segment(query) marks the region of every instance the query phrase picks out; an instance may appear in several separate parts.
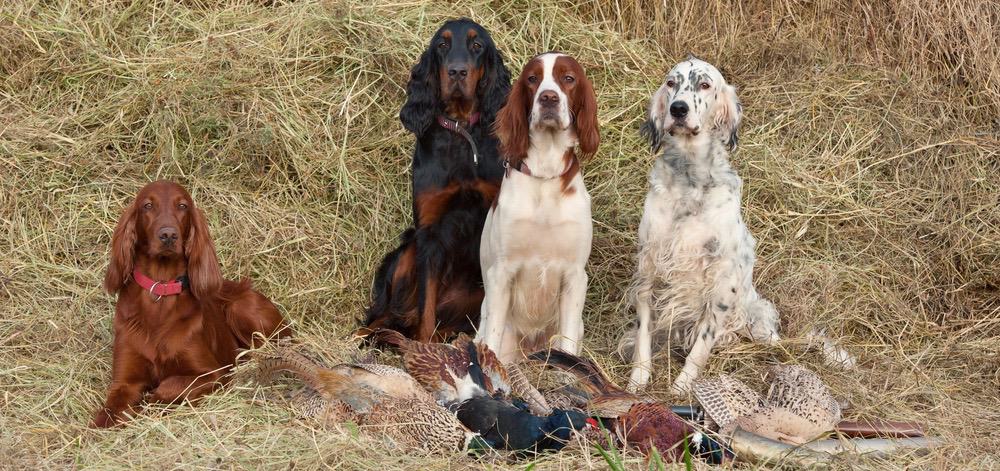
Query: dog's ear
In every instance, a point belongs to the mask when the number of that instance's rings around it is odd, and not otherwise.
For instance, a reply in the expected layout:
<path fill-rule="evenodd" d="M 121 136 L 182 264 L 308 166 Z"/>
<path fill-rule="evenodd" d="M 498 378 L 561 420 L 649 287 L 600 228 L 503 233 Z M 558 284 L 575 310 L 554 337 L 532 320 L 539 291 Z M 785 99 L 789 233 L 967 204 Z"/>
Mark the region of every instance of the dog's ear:
<path fill-rule="evenodd" d="M 598 148 L 600 139 L 596 95 L 592 83 L 588 77 L 582 75 L 577 78 L 576 99 L 573 100 L 576 131 L 581 155 L 581 159 L 585 160 L 595 154 Z"/>
<path fill-rule="evenodd" d="M 498 139 L 501 156 L 514 166 L 518 165 L 526 156 L 530 141 L 528 119 L 531 103 L 531 98 L 524 84 L 523 72 L 521 77 L 514 83 L 504 106 L 500 109 L 493 127 L 494 133 Z"/>
<path fill-rule="evenodd" d="M 665 81 L 653 95 L 649 104 L 647 120 L 640 126 L 640 135 L 647 139 L 653 152 L 659 151 L 663 143 L 662 139 L 663 135 L 663 126 L 666 115 L 668 95 L 668 88 Z"/>
<path fill-rule="evenodd" d="M 417 64 L 413 66 L 407 88 L 407 100 L 400 112 L 399 117 L 405 128 L 419 137 L 424 133 L 433 120 L 437 110 L 436 106 L 439 101 L 440 86 L 438 72 L 438 61 L 434 48 L 429 46 L 422 54 Z"/>
<path fill-rule="evenodd" d="M 187 258 L 189 282 L 193 296 L 200 300 L 207 300 L 217 294 L 221 288 L 223 281 L 217 255 L 208 229 L 208 225 L 203 210 L 194 207 L 191 216 L 191 225 L 185 241 L 185 254 Z"/>
<path fill-rule="evenodd" d="M 135 247 L 137 241 L 136 228 L 136 219 L 138 215 L 138 200 L 135 200 L 129 207 L 124 210 L 113 233 L 110 254 L 110 261 L 105 274 L 104 287 L 108 293 L 114 294 L 121 290 L 134 269 Z"/>
<path fill-rule="evenodd" d="M 736 148 L 738 141 L 738 132 L 742 116 L 742 107 L 738 99 L 735 87 L 725 84 L 720 88 L 718 96 L 715 103 L 715 111 L 714 124 L 721 136 L 723 142 L 731 152 Z"/>
<path fill-rule="evenodd" d="M 504 106 L 511 88 L 511 78 L 510 73 L 504 63 L 502 56 L 493 43 L 491 38 L 485 32 L 479 36 L 487 38 L 486 44 L 485 71 L 477 86 L 477 91 L 483 116 L 481 120 L 487 126 L 494 122 L 500 109 Z"/>

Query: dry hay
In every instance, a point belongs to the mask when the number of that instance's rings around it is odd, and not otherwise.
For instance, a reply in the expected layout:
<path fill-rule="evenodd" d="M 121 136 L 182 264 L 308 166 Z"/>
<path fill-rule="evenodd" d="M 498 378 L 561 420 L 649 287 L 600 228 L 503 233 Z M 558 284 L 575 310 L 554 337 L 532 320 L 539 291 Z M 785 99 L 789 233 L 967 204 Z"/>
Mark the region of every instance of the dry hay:
<path fill-rule="evenodd" d="M 759 241 L 759 289 L 777 303 L 788 340 L 775 348 L 741 344 L 714 355 L 706 373 L 730 372 L 752 382 L 774 361 L 807 364 L 854 406 L 847 417 L 881 416 L 923 422 L 950 444 L 929 457 L 880 462 L 849 459 L 842 466 L 966 468 L 1000 467 L 1000 372 L 1000 181 L 1000 4 L 975 0 L 857 2 L 646 2 L 526 2 L 446 5 L 422 0 L 398 3 L 318 1 L 277 2 L 141 1 L 11 1 L 0 6 L 0 416 L 0 452 L 10 467 L 163 468 L 347 467 L 351 469 L 438 468 L 471 464 L 459 456 L 401 456 L 349 431 L 324 431 L 296 419 L 276 391 L 243 386 L 214 395 L 195 408 L 156 409 L 122 431 L 92 432 L 85 425 L 104 394 L 110 371 L 112 298 L 99 290 L 111 231 L 123 207 L 142 185 L 155 178 L 175 178 L 187 186 L 208 214 L 226 276 L 251 276 L 295 323 L 300 339 L 335 359 L 354 354 L 346 337 L 365 304 L 373 272 L 409 215 L 408 165 L 413 139 L 397 122 L 408 69 L 442 19 L 467 14 L 487 26 L 515 69 L 536 52 L 559 48 L 580 58 L 599 91 L 603 146 L 584 172 L 594 205 L 595 233 L 586 316 L 586 350 L 619 380 L 628 370 L 611 352 L 630 315 L 622 295 L 634 264 L 635 237 L 651 156 L 636 133 L 648 99 L 670 65 L 689 51 L 716 63 L 740 91 L 746 118 L 735 162 L 745 180 L 746 220 Z M 856 373 L 827 368 L 815 353 L 804 353 L 799 333 L 824 327 L 861 358 Z M 576 450 L 540 460 L 543 468 L 602 467 L 600 459 Z M 651 390 L 664 395 L 677 363 L 662 367 Z"/>

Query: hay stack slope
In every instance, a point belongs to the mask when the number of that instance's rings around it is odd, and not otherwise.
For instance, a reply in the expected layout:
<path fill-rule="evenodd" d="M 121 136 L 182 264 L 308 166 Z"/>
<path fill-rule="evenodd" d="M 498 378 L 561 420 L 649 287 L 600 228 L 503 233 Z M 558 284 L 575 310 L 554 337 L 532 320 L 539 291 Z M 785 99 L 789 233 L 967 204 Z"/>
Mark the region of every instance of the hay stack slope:
<path fill-rule="evenodd" d="M 41 468 L 231 468 L 343 466 L 348 469 L 436 469 L 469 464 L 459 456 L 417 456 L 388 452 L 347 428 L 327 432 L 295 418 L 275 391 L 244 386 L 211 396 L 196 408 L 154 409 L 121 431 L 95 432 L 85 428 L 110 379 L 112 298 L 100 290 L 112 228 L 131 195 L 153 178 L 177 179 L 206 211 L 227 277 L 251 276 L 294 322 L 301 341 L 339 360 L 354 352 L 345 339 L 366 302 L 373 272 L 408 220 L 409 161 L 413 139 L 397 121 L 409 68 L 442 20 L 464 14 L 487 26 L 515 71 L 536 52 L 559 49 L 577 56 L 593 78 L 599 97 L 603 146 L 584 171 L 594 208 L 595 234 L 586 311 L 586 351 L 622 383 L 629 370 L 612 352 L 631 314 L 623 296 L 634 265 L 635 237 L 652 157 L 637 133 L 648 99 L 671 65 L 690 51 L 714 63 L 739 90 L 745 112 L 740 147 L 732 159 L 744 179 L 745 218 L 759 242 L 758 287 L 780 309 L 787 340 L 778 347 L 739 344 L 714 355 L 704 374 L 728 373 L 752 382 L 776 361 L 807 365 L 853 405 L 846 418 L 874 415 L 923 422 L 950 443 L 927 457 L 843 463 L 861 469 L 999 467 L 1000 440 L 1000 217 L 1000 3 L 976 0 L 673 2 L 647 1 L 384 2 L 235 0 L 87 1 L 0 1 L 0 451 L 6 466 Z M 825 329 L 860 358 L 856 373 L 827 367 L 795 339 L 814 328 Z M 540 459 L 543 468 L 604 467 L 600 458 L 571 451 Z M 679 364 L 664 360 L 651 391 L 664 395 Z M 643 467 L 642 457 L 628 456 L 626 466 Z"/>

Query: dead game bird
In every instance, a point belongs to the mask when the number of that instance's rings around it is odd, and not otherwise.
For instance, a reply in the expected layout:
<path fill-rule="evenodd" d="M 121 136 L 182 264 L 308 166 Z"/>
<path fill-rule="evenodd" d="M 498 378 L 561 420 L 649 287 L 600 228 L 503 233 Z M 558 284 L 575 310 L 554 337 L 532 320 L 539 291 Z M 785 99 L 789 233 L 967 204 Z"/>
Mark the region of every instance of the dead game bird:
<path fill-rule="evenodd" d="M 521 370 L 515 365 L 503 365 L 493 351 L 483 344 L 475 342 L 467 335 L 461 334 L 450 343 L 423 343 L 406 338 L 399 332 L 388 329 L 376 329 L 369 334 L 377 341 L 396 347 L 401 353 L 406 371 L 441 403 L 448 404 L 459 402 L 463 395 L 459 387 L 475 382 L 469 379 L 469 366 L 475 357 L 481 366 L 483 379 L 478 386 L 493 398 L 499 393 L 504 400 L 516 397 L 525 400 L 533 414 L 548 415 L 553 412 L 540 393 L 529 382 Z M 465 395 L 464 400 L 472 396 Z"/>
<path fill-rule="evenodd" d="M 625 391 L 610 381 L 602 371 L 590 360 L 555 349 L 549 349 L 530 354 L 528 358 L 570 373 L 576 377 L 583 388 L 591 397 L 587 407 L 590 414 L 601 419 L 604 425 L 612 431 L 619 441 L 635 448 L 646 455 L 654 446 L 665 458 L 679 460 L 683 454 L 682 443 L 687 436 L 694 432 L 693 428 L 676 414 L 666 405 Z"/>
<path fill-rule="evenodd" d="M 817 375 L 804 367 L 793 365 L 778 365 L 770 367 L 768 374 L 771 383 L 767 399 L 762 399 L 759 394 L 740 381 L 727 375 L 697 380 L 694 386 L 694 394 L 710 419 L 718 424 L 720 435 L 729 438 L 737 427 L 770 439 L 796 445 L 802 444 L 834 430 L 841 418 L 840 405 Z"/>
<path fill-rule="evenodd" d="M 405 448 L 439 451 L 459 451 L 480 446 L 477 436 L 461 424 L 453 413 L 440 406 L 404 371 L 383 365 L 339 365 L 331 369 L 321 366 L 290 347 L 283 346 L 255 352 L 261 378 L 268 378 L 278 371 L 288 371 L 314 390 L 325 402 L 319 409 L 327 413 L 347 415 L 361 426 L 362 430 L 384 435 Z"/>
<path fill-rule="evenodd" d="M 581 411 L 563 410 L 557 409 L 544 416 L 536 416 L 525 409 L 509 402 L 486 394 L 483 385 L 486 380 L 480 363 L 476 345 L 469 341 L 466 346 L 470 360 L 468 367 L 468 378 L 480 388 L 460 388 L 463 393 L 460 397 L 461 401 L 457 408 L 457 418 L 469 429 L 480 434 L 481 438 L 493 449 L 516 451 L 519 455 L 532 454 L 544 451 L 558 451 L 565 446 L 575 431 L 591 429 L 596 430 L 597 424 Z M 466 392 L 472 396 L 465 397 Z"/>

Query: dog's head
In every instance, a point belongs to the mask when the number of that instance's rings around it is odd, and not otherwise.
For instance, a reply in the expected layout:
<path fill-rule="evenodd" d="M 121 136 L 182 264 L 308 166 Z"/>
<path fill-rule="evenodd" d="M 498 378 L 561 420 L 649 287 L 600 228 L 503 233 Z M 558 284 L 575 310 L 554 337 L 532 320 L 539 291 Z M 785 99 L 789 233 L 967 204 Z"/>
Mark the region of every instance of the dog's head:
<path fill-rule="evenodd" d="M 600 142 L 595 91 L 582 66 L 573 57 L 555 52 L 549 52 L 537 56 L 528 61 L 512 88 L 506 104 L 501 110 L 495 125 L 495 129 L 503 155 L 513 164 L 525 157 L 530 146 L 531 135 L 552 134 L 568 132 L 575 136 L 580 149 L 580 157 L 586 159 L 596 152 Z"/>
<path fill-rule="evenodd" d="M 654 94 L 649 106 L 648 120 L 644 123 L 641 133 L 650 140 L 653 150 L 660 149 L 666 136 L 691 137 L 707 132 L 715 133 L 731 151 L 738 142 L 738 131 L 742 112 L 735 88 L 728 84 L 720 72 L 713 65 L 692 56 L 671 68 L 664 82 Z"/>
<path fill-rule="evenodd" d="M 194 295 L 200 299 L 204 299 L 215 294 L 222 285 L 222 278 L 216 253 L 203 212 L 195 207 L 192 197 L 183 187 L 173 182 L 160 180 L 149 184 L 142 188 L 120 218 L 112 237 L 111 259 L 106 273 L 104 285 L 108 292 L 115 293 L 121 289 L 131 274 L 138 257 L 164 261 L 181 260 L 187 265 L 187 273 Z"/>
<path fill-rule="evenodd" d="M 462 121 L 468 120 L 473 112 L 481 112 L 483 121 L 490 124 L 506 99 L 510 88 L 510 74 L 497 47 L 486 29 L 469 19 L 458 19 L 445 22 L 438 30 L 412 70 L 407 89 L 407 100 L 399 115 L 404 127 L 419 136 L 423 134 L 433 121 L 435 116 L 442 113 Z"/>

